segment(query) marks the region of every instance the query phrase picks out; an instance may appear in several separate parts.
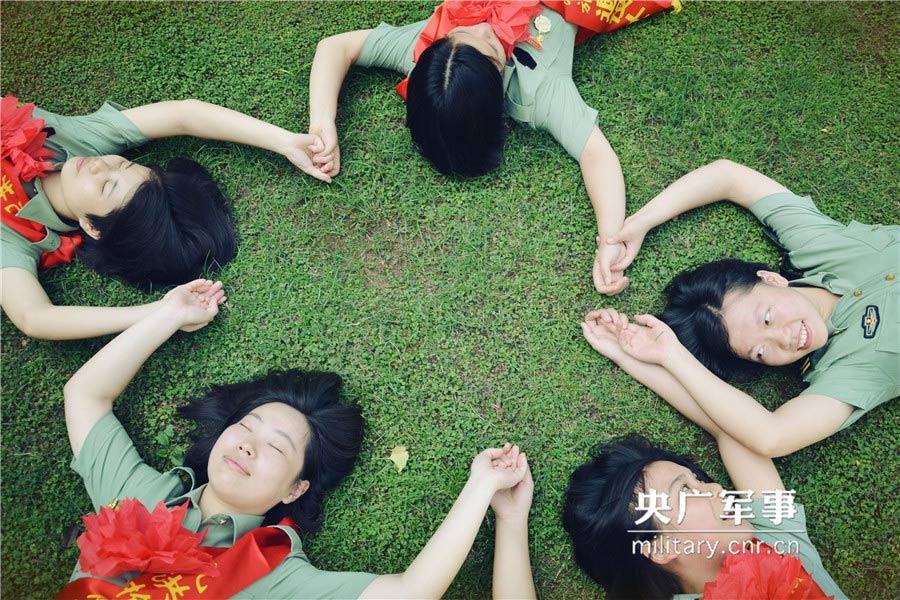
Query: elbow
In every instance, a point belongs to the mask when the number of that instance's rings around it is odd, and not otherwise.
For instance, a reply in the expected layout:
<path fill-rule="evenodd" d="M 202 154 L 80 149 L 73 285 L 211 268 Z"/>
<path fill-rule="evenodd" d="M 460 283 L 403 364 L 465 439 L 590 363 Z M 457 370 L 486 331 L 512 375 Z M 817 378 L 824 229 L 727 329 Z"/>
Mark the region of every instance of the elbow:
<path fill-rule="evenodd" d="M 30 338 L 46 340 L 52 339 L 44 326 L 44 319 L 35 311 L 27 311 L 11 319 L 18 329 Z"/>
<path fill-rule="evenodd" d="M 772 459 L 782 457 L 791 453 L 797 449 L 789 435 L 783 435 L 779 430 L 767 431 L 765 436 L 757 435 L 754 440 L 749 440 L 747 447 L 755 453 L 763 457 Z"/>

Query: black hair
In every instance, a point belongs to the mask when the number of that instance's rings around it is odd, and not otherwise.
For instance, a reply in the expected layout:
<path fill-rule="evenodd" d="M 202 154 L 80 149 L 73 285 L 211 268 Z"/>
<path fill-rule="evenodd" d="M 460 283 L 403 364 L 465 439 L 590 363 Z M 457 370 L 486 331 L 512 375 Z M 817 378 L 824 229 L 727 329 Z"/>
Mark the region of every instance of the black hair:
<path fill-rule="evenodd" d="M 102 274 L 116 277 L 145 290 L 184 283 L 200 276 L 206 267 L 221 266 L 227 263 L 236 255 L 236 240 L 230 211 L 215 181 L 201 165 L 189 159 L 174 159 L 164 168 L 152 164 L 150 178 L 140 185 L 129 202 L 105 216 L 87 215 L 90 222 L 99 232 L 99 240 L 84 234 L 78 254 L 88 267 Z"/>
<path fill-rule="evenodd" d="M 309 426 L 310 434 L 304 453 L 304 460 L 298 478 L 309 481 L 309 489 L 291 504 L 278 503 L 265 514 L 264 525 L 273 524 L 290 515 L 303 530 L 316 531 L 321 525 L 323 502 L 327 493 L 353 470 L 362 443 L 363 419 L 359 408 L 341 400 L 342 378 L 333 372 L 274 371 L 263 378 L 247 382 L 214 387 L 204 396 L 179 409 L 179 415 L 197 422 L 197 427 L 193 434 L 194 443 L 185 455 L 184 465 L 194 470 L 197 485 L 208 482 L 207 465 L 212 448 L 225 429 L 239 421 L 253 410 L 265 404 L 276 402 L 284 403 L 303 414 Z"/>
<path fill-rule="evenodd" d="M 432 164 L 437 170 L 446 175 L 479 176 L 494 170 L 502 162 L 502 151 L 505 140 L 504 101 L 502 77 L 495 63 L 473 47 L 463 44 L 455 44 L 447 37 L 435 42 L 423 52 L 410 75 L 407 91 L 407 123 L 415 146 Z"/>
<path fill-rule="evenodd" d="M 677 275 L 665 289 L 667 304 L 659 318 L 671 327 L 682 344 L 713 373 L 723 380 L 749 380 L 762 374 L 763 366 L 737 355 L 730 346 L 728 333 L 721 311 L 726 292 L 746 293 L 762 281 L 756 272 L 771 269 L 765 263 L 753 263 L 737 259 L 730 258 L 707 263 Z"/>
<path fill-rule="evenodd" d="M 712 482 L 711 478 L 690 459 L 656 447 L 641 436 L 632 435 L 615 439 L 602 446 L 594 459 L 576 469 L 571 477 L 566 494 L 563 523 L 572 540 L 576 562 L 588 575 L 604 588 L 610 599 L 645 599 L 668 598 L 684 590 L 677 577 L 639 552 L 634 552 L 633 541 L 650 542 L 657 534 L 650 530 L 660 528 L 653 518 L 636 525 L 643 513 L 636 510 L 638 493 L 645 490 L 644 477 L 646 468 L 653 462 L 670 461 L 690 469 L 701 482 Z"/>

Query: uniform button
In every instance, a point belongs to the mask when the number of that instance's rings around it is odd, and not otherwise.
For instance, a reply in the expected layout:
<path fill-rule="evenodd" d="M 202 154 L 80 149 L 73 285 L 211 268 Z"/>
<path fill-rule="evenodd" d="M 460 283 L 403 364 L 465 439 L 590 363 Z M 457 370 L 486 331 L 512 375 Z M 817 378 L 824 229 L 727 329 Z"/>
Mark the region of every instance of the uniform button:
<path fill-rule="evenodd" d="M 895 279 L 895 274 L 891 273 L 892 274 L 887 274 L 885 278 L 886 280 L 891 281 Z"/>
<path fill-rule="evenodd" d="M 873 226 L 872 226 L 871 230 L 874 231 L 878 230 L 880 227 L 880 225 L 875 225 Z"/>
<path fill-rule="evenodd" d="M 853 293 L 854 296 L 858 297 L 862 295 L 862 291 L 860 289 L 856 289 Z"/>
<path fill-rule="evenodd" d="M 819 276 L 823 276 L 827 274 L 825 273 L 827 272 L 822 271 L 818 272 L 818 274 Z"/>
<path fill-rule="evenodd" d="M 224 524 L 228 521 L 224 518 L 220 518 L 217 522 L 219 526 L 226 525 Z"/>

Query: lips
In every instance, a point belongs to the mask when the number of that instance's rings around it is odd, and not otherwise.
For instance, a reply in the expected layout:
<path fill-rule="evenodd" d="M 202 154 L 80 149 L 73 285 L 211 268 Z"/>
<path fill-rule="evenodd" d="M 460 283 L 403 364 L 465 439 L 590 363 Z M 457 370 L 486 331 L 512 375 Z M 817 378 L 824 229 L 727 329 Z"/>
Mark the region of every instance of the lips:
<path fill-rule="evenodd" d="M 233 458 L 229 456 L 225 456 L 224 460 L 229 467 L 236 472 L 245 476 L 249 476 L 249 472 L 244 468 L 240 462 Z"/>

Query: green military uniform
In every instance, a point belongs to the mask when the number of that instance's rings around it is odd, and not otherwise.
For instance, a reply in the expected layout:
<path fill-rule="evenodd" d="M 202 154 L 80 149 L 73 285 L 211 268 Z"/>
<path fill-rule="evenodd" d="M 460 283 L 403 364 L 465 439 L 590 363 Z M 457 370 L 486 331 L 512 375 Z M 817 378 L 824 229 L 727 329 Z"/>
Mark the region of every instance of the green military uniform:
<path fill-rule="evenodd" d="M 97 111 L 89 115 L 72 117 L 59 115 L 36 108 L 32 117 L 42 119 L 52 131 L 43 145 L 55 153 L 55 157 L 50 161 L 56 171 L 71 157 L 113 155 L 150 141 L 131 121 L 120 112 L 124 108 L 119 105 L 107 102 Z M 31 242 L 6 225 L 2 224 L 2 251 L 0 255 L 0 268 L 21 268 L 37 276 L 37 264 L 42 253 L 55 251 L 60 245 L 59 233 L 71 232 L 79 228 L 75 225 L 64 222 L 55 212 L 43 190 L 40 177 L 34 180 L 35 193 L 24 207 L 18 212 L 18 216 L 44 225 L 48 231 L 46 237 L 38 242 Z"/>
<path fill-rule="evenodd" d="M 792 263 L 805 277 L 790 282 L 790 286 L 813 286 L 827 289 L 841 296 L 826 324 L 830 337 L 825 346 L 811 355 L 811 367 L 803 376 L 810 385 L 803 393 L 827 396 L 847 403 L 857 408 L 841 427 L 847 427 L 873 408 L 900 395 L 900 226 L 866 225 L 855 221 L 845 225 L 828 218 L 817 209 L 810 198 L 788 193 L 778 193 L 759 200 L 751 209 L 754 215 L 772 230 L 788 252 Z"/>
<path fill-rule="evenodd" d="M 583 101 L 571 77 L 576 26 L 568 23 L 555 11 L 545 8 L 542 14 L 550 19 L 551 28 L 544 36 L 542 51 L 525 42 L 516 43 L 516 47 L 529 54 L 537 65 L 533 68 L 522 64 L 515 54 L 506 64 L 503 75 L 506 114 L 517 121 L 548 132 L 561 144 L 572 157 L 578 161 L 596 122 L 598 113 Z M 407 77 L 415 65 L 413 58 L 414 47 L 428 21 L 426 20 L 401 27 L 393 27 L 383 23 L 368 35 L 356 64 L 367 67 L 382 67 L 398 71 Z M 538 34 L 532 20 L 529 31 L 535 38 Z"/>
<path fill-rule="evenodd" d="M 82 476 L 95 510 L 117 499 L 136 498 L 151 510 L 161 500 L 171 507 L 191 501 L 182 526 L 195 532 L 208 529 L 202 545 L 216 547 L 230 547 L 243 535 L 262 525 L 263 516 L 218 514 L 203 520 L 199 506 L 199 500 L 206 486 L 194 487 L 193 482 L 187 493 L 177 471 L 186 472 L 193 479 L 193 471 L 184 467 L 161 474 L 142 460 L 127 433 L 113 413 L 108 413 L 97 422 L 91 430 L 71 467 Z M 321 571 L 311 565 L 303 550 L 300 538 L 292 528 L 283 528 L 291 538 L 291 551 L 277 567 L 233 597 L 241 599 L 316 598 L 357 598 L 377 576 L 371 574 L 348 572 L 344 573 Z M 123 586 L 138 574 L 132 572 L 107 581 Z M 69 581 L 89 576 L 77 568 Z"/>
<path fill-rule="evenodd" d="M 781 553 L 795 553 L 800 559 L 804 568 L 827 596 L 833 596 L 835 600 L 849 600 L 825 569 L 819 555 L 806 533 L 806 521 L 804 505 L 800 504 L 792 505 L 797 509 L 794 517 L 790 518 L 784 517 L 779 525 L 774 525 L 770 519 L 764 516 L 764 498 L 754 497 L 748 506 L 754 516 L 746 520 L 753 526 L 756 538 Z M 691 600 L 702 597 L 698 594 L 679 594 L 674 596 L 672 600 Z"/>

